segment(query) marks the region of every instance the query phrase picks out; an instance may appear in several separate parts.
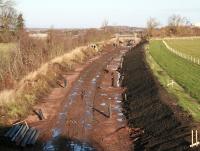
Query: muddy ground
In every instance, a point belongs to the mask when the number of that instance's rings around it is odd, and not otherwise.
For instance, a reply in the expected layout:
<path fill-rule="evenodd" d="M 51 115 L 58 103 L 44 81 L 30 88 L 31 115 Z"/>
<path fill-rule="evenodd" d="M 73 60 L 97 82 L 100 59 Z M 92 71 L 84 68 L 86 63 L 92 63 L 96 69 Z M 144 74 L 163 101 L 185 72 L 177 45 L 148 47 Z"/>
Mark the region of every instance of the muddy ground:
<path fill-rule="evenodd" d="M 34 108 L 41 108 L 46 120 L 40 121 L 34 113 L 26 118 L 28 124 L 40 130 L 41 134 L 36 145 L 25 148 L 16 147 L 16 145 L 0 137 L 0 150 L 4 151 L 15 150 L 30 150 L 34 151 L 38 150 L 49 151 L 56 150 L 77 151 L 81 150 L 86 151 L 92 150 L 103 151 L 128 151 L 133 150 L 138 151 L 142 150 L 161 151 L 176 151 L 189 150 L 191 129 L 194 125 L 190 116 L 177 106 L 176 100 L 167 93 L 159 84 L 150 71 L 145 60 L 143 43 L 131 49 L 123 47 L 106 46 L 104 52 L 92 58 L 82 65 L 77 64 L 75 70 L 62 75 L 68 82 L 66 88 L 58 86 L 52 88 L 51 92 L 48 96 L 44 96 Z M 0 131 L 1 136 L 6 132 L 7 128 L 3 127 Z M 120 87 L 119 75 L 123 81 Z M 123 60 L 123 69 L 119 68 Z"/>
<path fill-rule="evenodd" d="M 3 138 L 3 134 L 7 131 L 7 128 L 1 128 L 0 132 L 1 132 L 0 150 L 33 150 L 31 151 L 40 150 L 46 151 L 55 150 L 60 150 L 75 151 L 82 150 L 86 151 L 93 150 L 119 151 L 124 150 L 128 151 L 131 147 L 131 142 L 129 139 L 129 134 L 125 118 L 122 113 L 121 101 L 122 101 L 121 95 L 124 90 L 117 83 L 118 76 L 116 73 L 122 57 L 126 50 L 121 47 L 116 48 L 114 45 L 109 45 L 105 47 L 103 52 L 98 55 L 93 57 L 84 64 L 76 66 L 74 71 L 67 73 L 63 72 L 63 76 L 67 81 L 67 87 L 65 88 L 58 86 L 54 87 L 48 96 L 44 96 L 34 108 L 37 109 L 41 108 L 46 119 L 40 121 L 36 115 L 32 114 L 25 119 L 29 125 L 35 127 L 40 130 L 41 133 L 38 141 L 36 145 L 23 148 L 18 147 L 13 143 Z M 113 76 L 115 78 L 113 84 Z M 62 81 L 59 81 L 62 85 Z"/>
<path fill-rule="evenodd" d="M 122 73 L 126 76 L 124 77 L 123 86 L 127 88 L 126 93 L 127 100 L 124 100 L 123 105 L 125 109 L 124 113 L 128 120 L 129 126 L 135 128 L 137 127 L 142 129 L 143 134 L 137 138 L 133 138 L 134 151 L 135 150 L 170 151 L 180 151 L 189 149 L 191 133 L 192 122 L 191 117 L 180 108 L 176 105 L 176 100 L 172 99 L 169 95 L 158 83 L 153 76 L 145 60 L 144 50 L 143 45 L 138 45 L 126 54 L 126 56 L 124 60 Z"/>

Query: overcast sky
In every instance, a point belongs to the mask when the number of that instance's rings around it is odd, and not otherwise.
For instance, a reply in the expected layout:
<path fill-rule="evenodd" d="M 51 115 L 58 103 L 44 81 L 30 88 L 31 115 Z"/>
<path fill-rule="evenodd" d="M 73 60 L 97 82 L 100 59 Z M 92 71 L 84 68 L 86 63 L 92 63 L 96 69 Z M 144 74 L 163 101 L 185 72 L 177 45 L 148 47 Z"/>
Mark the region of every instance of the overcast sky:
<path fill-rule="evenodd" d="M 162 25 L 166 24 L 169 16 L 173 14 L 179 14 L 186 17 L 193 23 L 200 22 L 200 0 L 16 0 L 17 5 L 16 6 L 18 11 L 24 14 L 25 22 L 27 27 L 42 27 L 49 28 L 47 27 L 62 28 L 78 28 L 97 27 L 101 26 L 103 20 L 107 19 L 110 25 L 122 25 L 146 27 L 146 20 L 150 17 L 154 17 L 158 19 Z"/>

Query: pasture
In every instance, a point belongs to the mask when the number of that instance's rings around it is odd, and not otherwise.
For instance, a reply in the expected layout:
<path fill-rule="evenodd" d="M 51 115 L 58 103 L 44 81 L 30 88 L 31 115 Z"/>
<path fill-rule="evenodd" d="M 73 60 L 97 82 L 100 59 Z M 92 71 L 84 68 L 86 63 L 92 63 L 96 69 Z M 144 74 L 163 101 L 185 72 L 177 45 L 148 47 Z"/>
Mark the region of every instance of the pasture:
<path fill-rule="evenodd" d="M 198 58 L 200 58 L 200 38 L 190 38 L 186 39 L 173 39 L 165 40 L 170 47 L 175 49 L 176 50 L 188 55 Z"/>
<path fill-rule="evenodd" d="M 155 40 L 150 42 L 150 54 L 158 65 L 168 74 L 170 78 L 175 80 L 185 91 L 186 92 L 194 98 L 200 102 L 200 93 L 199 95 L 200 89 L 200 81 L 199 77 L 200 73 L 200 66 L 192 63 L 185 59 L 178 56 L 167 49 L 161 40 Z M 184 101 L 182 98 L 182 102 L 179 102 L 180 105 L 194 115 L 194 114 L 198 114 L 199 110 L 199 106 L 197 106 L 197 103 L 191 100 L 184 99 Z M 159 72 L 159 74 L 163 74 L 163 72 Z M 168 82 L 166 81 L 166 86 Z"/>

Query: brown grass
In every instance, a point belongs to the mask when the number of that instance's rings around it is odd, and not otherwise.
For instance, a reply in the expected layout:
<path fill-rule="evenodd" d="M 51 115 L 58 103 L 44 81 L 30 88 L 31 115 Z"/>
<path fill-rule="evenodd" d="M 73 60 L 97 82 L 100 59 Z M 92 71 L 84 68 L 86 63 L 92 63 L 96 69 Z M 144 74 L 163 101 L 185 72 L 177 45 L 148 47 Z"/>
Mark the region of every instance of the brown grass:
<path fill-rule="evenodd" d="M 19 37 L 19 40 L 15 42 L 16 47 L 10 51 L 0 51 L 0 91 L 7 89 L 11 89 L 15 88 L 16 84 L 25 76 L 31 72 L 36 70 L 43 64 L 58 56 L 62 55 L 72 50 L 76 47 L 87 45 L 92 42 L 95 42 L 111 38 L 111 33 L 97 30 L 95 29 L 90 29 L 88 30 L 82 30 L 77 32 L 76 35 L 66 32 L 59 31 L 53 30 L 49 30 L 47 39 L 38 39 L 29 37 L 28 33 L 22 32 Z M 1 45 L 0 46 L 3 50 L 5 50 L 4 45 L 11 46 L 12 42 L 7 44 Z"/>
<path fill-rule="evenodd" d="M 55 81 L 60 78 L 63 72 L 67 72 L 74 69 L 74 65 L 78 64 L 83 63 L 90 58 L 102 51 L 102 47 L 104 46 L 106 42 L 101 43 L 103 42 L 97 44 L 98 48 L 94 49 L 89 46 L 79 47 L 68 52 L 45 63 L 39 68 L 37 70 L 33 71 L 28 74 L 18 82 L 17 83 L 14 88 L 9 90 L 5 90 L 0 93 L 0 113 L 1 115 L 5 115 L 11 118 L 16 118 L 25 117 L 31 110 L 33 106 L 33 105 L 37 103 L 38 98 L 47 94 L 51 89 L 52 85 L 54 85 L 54 81 Z"/>

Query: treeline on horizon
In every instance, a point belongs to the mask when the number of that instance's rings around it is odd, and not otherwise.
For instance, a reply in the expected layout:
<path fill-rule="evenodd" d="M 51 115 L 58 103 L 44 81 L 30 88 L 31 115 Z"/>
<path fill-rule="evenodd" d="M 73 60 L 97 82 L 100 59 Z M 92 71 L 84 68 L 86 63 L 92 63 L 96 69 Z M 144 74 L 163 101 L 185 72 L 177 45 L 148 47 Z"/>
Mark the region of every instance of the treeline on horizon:
<path fill-rule="evenodd" d="M 162 27 L 159 26 L 161 25 L 160 23 L 156 18 L 152 18 L 152 17 L 147 20 L 147 36 L 150 37 L 173 37 L 194 36 L 200 36 L 200 27 L 197 27 L 193 25 L 190 21 L 190 20 L 185 17 L 183 17 L 180 15 L 174 14 L 168 18 L 168 23 L 166 26 Z"/>
<path fill-rule="evenodd" d="M 25 29 L 23 14 L 17 12 L 13 0 L 0 0 L 0 91 L 7 89 L 13 89 L 18 82 L 26 75 L 31 72 L 36 70 L 43 64 L 56 57 L 68 52 L 76 47 L 86 45 L 90 43 L 99 41 L 106 40 L 112 37 L 114 32 L 112 29 L 102 28 L 101 30 L 95 29 L 90 29 L 67 31 L 64 32 L 59 30 L 50 29 L 46 31 L 48 37 L 44 38 L 39 38 L 31 37 L 29 32 Z M 6 50 L 8 46 L 9 50 Z"/>

